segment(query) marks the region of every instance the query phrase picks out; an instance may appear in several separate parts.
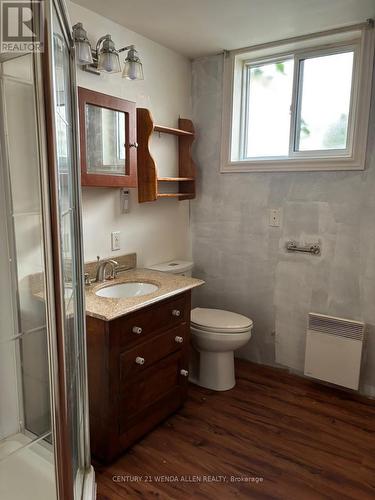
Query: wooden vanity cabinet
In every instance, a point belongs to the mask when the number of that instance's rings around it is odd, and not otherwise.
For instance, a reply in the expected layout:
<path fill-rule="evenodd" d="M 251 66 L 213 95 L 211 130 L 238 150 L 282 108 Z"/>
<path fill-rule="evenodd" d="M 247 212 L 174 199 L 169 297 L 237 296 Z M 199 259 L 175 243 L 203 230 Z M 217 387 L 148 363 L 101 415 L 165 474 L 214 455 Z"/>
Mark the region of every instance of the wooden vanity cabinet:
<path fill-rule="evenodd" d="M 87 343 L 91 446 L 93 456 L 103 462 L 110 462 L 169 415 L 182 406 L 187 396 L 190 327 L 191 291 L 188 291 L 111 321 L 105 321 L 87 316 Z"/>

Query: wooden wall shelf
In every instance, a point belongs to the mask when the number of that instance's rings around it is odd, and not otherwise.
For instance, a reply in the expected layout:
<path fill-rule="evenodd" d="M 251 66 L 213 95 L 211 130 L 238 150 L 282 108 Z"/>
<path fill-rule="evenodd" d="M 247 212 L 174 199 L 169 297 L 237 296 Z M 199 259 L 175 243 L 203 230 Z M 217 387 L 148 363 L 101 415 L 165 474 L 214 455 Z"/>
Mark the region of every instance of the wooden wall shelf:
<path fill-rule="evenodd" d="M 162 178 L 158 178 L 157 180 L 160 182 L 183 182 L 194 181 L 195 179 L 191 177 L 166 177 Z"/>
<path fill-rule="evenodd" d="M 161 133 L 165 133 L 180 136 L 194 136 L 194 133 L 185 130 L 173 128 L 168 127 L 159 125 L 154 125 L 154 131 Z"/>
<path fill-rule="evenodd" d="M 193 194 L 195 193 L 158 193 L 157 197 L 160 198 L 177 198 L 187 200 L 195 195 Z"/>
<path fill-rule="evenodd" d="M 195 137 L 194 127 L 191 120 L 179 118 L 178 128 L 172 128 L 154 124 L 150 111 L 145 108 L 137 108 L 137 129 L 138 151 L 137 165 L 138 173 L 138 200 L 140 203 L 152 201 L 162 198 L 176 198 L 180 200 L 192 199 L 195 198 L 195 190 L 196 168 L 191 156 L 191 147 Z M 179 172 L 178 177 L 158 177 L 156 161 L 153 158 L 149 149 L 150 139 L 153 132 L 165 133 L 177 136 L 179 148 Z M 159 190 L 161 184 L 173 182 L 178 183 L 178 192 L 174 193 L 164 193 Z"/>

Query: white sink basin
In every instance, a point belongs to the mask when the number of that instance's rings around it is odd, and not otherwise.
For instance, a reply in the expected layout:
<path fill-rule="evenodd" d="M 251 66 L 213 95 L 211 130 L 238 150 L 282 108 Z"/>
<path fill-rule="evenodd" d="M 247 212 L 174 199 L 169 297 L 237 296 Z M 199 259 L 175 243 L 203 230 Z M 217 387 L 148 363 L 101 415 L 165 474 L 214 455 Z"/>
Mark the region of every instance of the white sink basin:
<path fill-rule="evenodd" d="M 108 298 L 128 298 L 141 296 L 153 293 L 153 292 L 157 291 L 159 287 L 155 285 L 150 283 L 140 282 L 125 282 L 127 283 L 118 284 L 111 286 L 109 286 L 99 289 L 96 293 L 97 296 Z"/>

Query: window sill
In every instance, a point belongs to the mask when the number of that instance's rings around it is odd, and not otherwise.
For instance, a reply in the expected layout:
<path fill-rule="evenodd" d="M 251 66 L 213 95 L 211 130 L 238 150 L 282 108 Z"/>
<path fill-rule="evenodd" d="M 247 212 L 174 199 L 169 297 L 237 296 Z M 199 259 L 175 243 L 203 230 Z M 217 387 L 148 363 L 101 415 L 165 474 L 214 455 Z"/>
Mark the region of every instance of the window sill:
<path fill-rule="evenodd" d="M 234 161 L 221 164 L 220 173 L 251 172 L 298 172 L 321 171 L 359 171 L 365 169 L 364 161 L 356 161 L 351 158 L 334 158 L 329 159 L 300 159 L 296 160 L 292 159 L 278 160 L 244 161 Z"/>

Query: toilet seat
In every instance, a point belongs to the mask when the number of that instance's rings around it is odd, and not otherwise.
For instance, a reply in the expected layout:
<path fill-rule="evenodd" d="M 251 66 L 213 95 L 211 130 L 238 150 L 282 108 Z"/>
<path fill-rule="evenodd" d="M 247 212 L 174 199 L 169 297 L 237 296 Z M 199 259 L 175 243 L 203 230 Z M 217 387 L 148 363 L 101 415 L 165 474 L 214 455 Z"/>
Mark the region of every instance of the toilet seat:
<path fill-rule="evenodd" d="M 252 328 L 253 324 L 252 320 L 242 315 L 225 310 L 204 308 L 196 308 L 191 311 L 191 326 L 200 331 L 208 333 L 214 333 L 231 334 L 247 332 Z"/>

